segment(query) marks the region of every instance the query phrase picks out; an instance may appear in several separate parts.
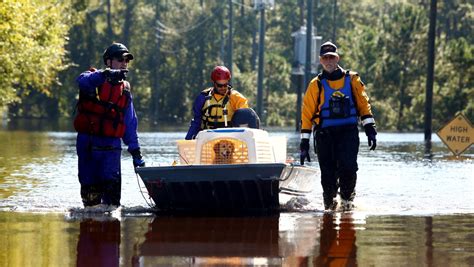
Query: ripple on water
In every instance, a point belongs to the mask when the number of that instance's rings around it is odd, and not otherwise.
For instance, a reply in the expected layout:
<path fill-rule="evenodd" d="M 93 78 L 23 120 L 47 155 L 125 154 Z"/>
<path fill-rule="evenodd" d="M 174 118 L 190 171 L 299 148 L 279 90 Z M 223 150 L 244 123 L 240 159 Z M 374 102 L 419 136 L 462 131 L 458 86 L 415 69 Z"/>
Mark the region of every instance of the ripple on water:
<path fill-rule="evenodd" d="M 451 158 L 441 142 L 437 141 L 433 144 L 435 155 L 430 161 L 423 158 L 423 134 L 380 134 L 377 151 L 369 151 L 365 145 L 365 136 L 361 133 L 361 146 L 358 160 L 359 166 L 354 212 L 369 214 L 435 214 L 474 213 L 474 195 L 472 191 L 474 183 L 474 168 L 472 163 L 473 149 L 467 151 L 464 158 Z M 5 210 L 40 211 L 44 210 L 57 211 L 65 211 L 72 208 L 82 207 L 79 193 L 80 189 L 77 176 L 77 158 L 75 152 L 75 133 L 66 133 L 30 134 L 26 133 L 6 140 L 14 140 L 0 146 L 0 165 L 0 173 L 4 176 L 0 180 L 0 209 Z M 182 138 L 183 133 L 161 133 L 145 133 L 140 136 L 144 156 L 148 166 L 168 165 L 179 158 L 174 144 L 178 138 Z M 139 190 L 144 186 L 138 182 L 132 166 L 130 155 L 124 149 L 122 160 L 122 204 L 126 211 L 130 207 L 149 207 Z M 319 177 L 315 177 L 315 187 L 312 195 L 307 197 L 307 204 L 297 200 L 285 207 L 288 211 L 309 212 L 320 212 L 323 206 L 322 191 L 319 181 Z M 288 155 L 298 159 L 298 135 L 292 132 L 275 133 L 288 137 Z M 17 152 L 9 144 L 14 145 L 29 143 L 34 143 L 30 150 L 26 147 Z M 319 168 L 316 155 L 312 154 L 313 161 L 307 164 L 315 168 Z"/>

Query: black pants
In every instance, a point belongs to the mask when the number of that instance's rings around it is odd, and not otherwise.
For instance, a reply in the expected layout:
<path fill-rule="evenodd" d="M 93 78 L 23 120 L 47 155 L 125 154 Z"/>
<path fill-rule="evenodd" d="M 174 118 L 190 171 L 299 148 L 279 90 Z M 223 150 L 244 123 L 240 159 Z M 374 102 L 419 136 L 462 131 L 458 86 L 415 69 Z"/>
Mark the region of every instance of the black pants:
<path fill-rule="evenodd" d="M 103 203 L 103 204 L 120 206 L 121 192 L 121 180 L 107 180 L 103 182 L 90 185 L 86 185 L 82 184 L 81 187 L 81 196 L 83 203 L 85 207 L 97 205 Z"/>
<path fill-rule="evenodd" d="M 342 200 L 353 200 L 355 193 L 355 188 L 357 177 L 356 173 L 358 169 L 357 161 L 357 157 L 359 146 L 358 128 L 355 124 L 354 126 L 342 126 L 332 127 L 316 130 L 315 135 L 315 150 L 317 154 L 321 172 L 321 182 L 323 190 L 323 196 L 326 201 L 335 197 L 339 187 Z"/>

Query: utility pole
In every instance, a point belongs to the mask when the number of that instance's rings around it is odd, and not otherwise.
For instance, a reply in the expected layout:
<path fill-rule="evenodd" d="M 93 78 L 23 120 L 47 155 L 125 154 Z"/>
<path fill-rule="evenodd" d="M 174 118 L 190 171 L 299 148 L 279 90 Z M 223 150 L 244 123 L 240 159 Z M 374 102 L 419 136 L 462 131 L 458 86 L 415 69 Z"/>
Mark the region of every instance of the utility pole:
<path fill-rule="evenodd" d="M 428 56 L 427 77 L 426 86 L 425 109 L 425 118 L 424 122 L 425 126 L 424 132 L 425 150 L 425 157 L 431 158 L 431 150 L 432 118 L 432 108 L 433 86 L 434 70 L 435 48 L 435 34 L 436 26 L 437 4 L 437 0 L 431 0 L 430 9 L 430 18 L 428 42 Z"/>
<path fill-rule="evenodd" d="M 305 68 L 307 67 L 308 59 L 308 49 L 311 51 L 315 50 L 315 48 L 320 46 L 322 41 L 322 36 L 316 36 L 316 27 L 311 27 L 314 29 L 311 34 L 311 45 L 307 48 L 307 30 L 306 26 L 301 26 L 299 30 L 291 34 L 292 37 L 294 37 L 294 58 L 292 68 L 292 80 L 296 87 L 297 100 L 296 107 L 296 131 L 299 132 L 300 130 L 302 97 L 302 94 L 307 87 L 307 84 L 305 84 L 305 79 L 309 81 L 316 70 L 319 62 L 316 59 L 314 54 L 310 55 L 310 69 L 309 78 L 305 78 Z"/>
<path fill-rule="evenodd" d="M 228 66 L 227 66 L 231 73 L 233 73 L 233 29 L 233 5 L 232 0 L 229 0 L 229 38 L 228 43 L 229 41 L 228 54 Z"/>
<path fill-rule="evenodd" d="M 151 64 L 151 79 L 152 93 L 151 106 L 152 106 L 150 114 L 152 114 L 153 120 L 150 122 L 157 126 L 159 120 L 163 117 L 160 108 L 162 106 L 160 103 L 161 96 L 160 83 L 160 75 L 159 64 Z M 153 62 L 161 62 L 161 50 L 163 35 L 159 30 L 157 30 L 155 34 L 156 38 L 155 48 L 155 52 L 150 55 L 152 58 Z M 158 22 L 162 19 L 161 15 L 165 13 L 160 2 L 155 2 L 154 10 L 155 12 L 155 17 L 156 29 L 159 29 L 158 26 Z"/>
<path fill-rule="evenodd" d="M 111 1 L 109 0 L 107 0 L 106 4 L 107 6 L 107 33 L 109 40 L 114 40 L 114 35 L 112 26 Z"/>
<path fill-rule="evenodd" d="M 274 4 L 274 0 L 254 0 L 254 7 L 256 11 L 260 11 L 260 17 L 259 38 L 258 61 L 258 70 L 257 93 L 257 113 L 263 123 L 265 122 L 263 109 L 263 90 L 264 68 L 264 60 L 265 26 L 265 8 L 273 8 Z"/>
<path fill-rule="evenodd" d="M 302 107 L 301 109 L 302 103 L 302 93 L 304 85 L 304 75 L 295 75 L 296 79 L 295 80 L 297 86 L 296 90 L 297 94 L 297 100 L 296 113 L 295 130 L 296 132 L 300 132 L 301 128 L 301 113 Z"/>
<path fill-rule="evenodd" d="M 305 68 L 305 72 L 304 87 L 305 89 L 308 85 L 312 77 L 311 72 L 311 61 L 312 53 L 313 53 L 312 49 L 313 29 L 312 30 L 313 18 L 312 13 L 313 2 L 312 0 L 308 0 L 307 3 L 307 15 L 306 36 L 306 53 Z"/>
<path fill-rule="evenodd" d="M 336 36 L 337 20 L 337 0 L 334 0 L 333 13 L 333 24 L 332 41 L 334 43 L 336 43 Z"/>
<path fill-rule="evenodd" d="M 259 117 L 263 119 L 263 92 L 264 58 L 264 49 L 265 27 L 265 9 L 264 5 L 259 7 L 260 15 L 259 39 L 258 62 L 258 66 L 257 101 L 257 113 Z"/>

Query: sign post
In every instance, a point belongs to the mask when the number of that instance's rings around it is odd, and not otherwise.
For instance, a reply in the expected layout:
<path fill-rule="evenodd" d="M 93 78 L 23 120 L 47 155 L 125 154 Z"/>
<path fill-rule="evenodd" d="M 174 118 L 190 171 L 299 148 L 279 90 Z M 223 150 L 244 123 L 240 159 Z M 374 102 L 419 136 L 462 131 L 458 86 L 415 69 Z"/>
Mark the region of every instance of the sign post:
<path fill-rule="evenodd" d="M 474 128 L 471 122 L 462 114 L 459 114 L 439 130 L 437 134 L 440 138 L 456 156 L 458 156 L 471 146 L 474 142 Z"/>

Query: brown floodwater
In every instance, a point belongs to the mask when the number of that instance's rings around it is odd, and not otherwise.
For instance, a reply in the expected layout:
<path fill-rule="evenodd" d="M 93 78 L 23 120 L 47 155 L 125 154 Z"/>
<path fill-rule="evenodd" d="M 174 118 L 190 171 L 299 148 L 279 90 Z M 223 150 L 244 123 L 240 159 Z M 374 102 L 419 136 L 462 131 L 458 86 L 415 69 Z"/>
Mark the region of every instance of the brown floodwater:
<path fill-rule="evenodd" d="M 2 233 L 0 256 L 0 266 L 203 266 L 239 266 L 244 265 L 273 266 L 474 266 L 474 215 L 403 216 L 391 215 L 367 216 L 355 213 L 282 213 L 278 215 L 245 217 L 171 217 L 149 216 L 91 216 L 73 217 L 52 213 L 22 213 L 0 212 L 0 229 Z"/>
<path fill-rule="evenodd" d="M 356 205 L 353 212 L 323 213 L 319 177 L 315 177 L 313 193 L 303 200 L 293 201 L 299 205 L 286 205 L 284 210 L 271 216 L 203 217 L 168 216 L 153 214 L 147 203 L 147 195 L 134 173 L 130 156 L 124 150 L 122 164 L 122 210 L 111 214 L 93 214 L 82 211 L 77 176 L 77 158 L 75 152 L 75 134 L 71 132 L 4 130 L 0 133 L 0 266 L 233 266 L 249 265 L 270 266 L 474 266 L 474 148 L 468 149 L 462 157 L 451 157 L 449 151 L 437 137 L 433 136 L 433 156 L 431 160 L 424 159 L 423 134 L 379 133 L 377 151 L 368 151 L 363 133 L 361 139 Z M 147 132 L 140 135 L 147 166 L 167 165 L 178 158 L 174 140 L 184 137 L 184 132 Z M 288 155 L 298 158 L 298 135 L 290 130 L 270 131 L 270 135 L 285 135 L 288 140 Z M 317 160 L 308 165 L 318 169 Z"/>

